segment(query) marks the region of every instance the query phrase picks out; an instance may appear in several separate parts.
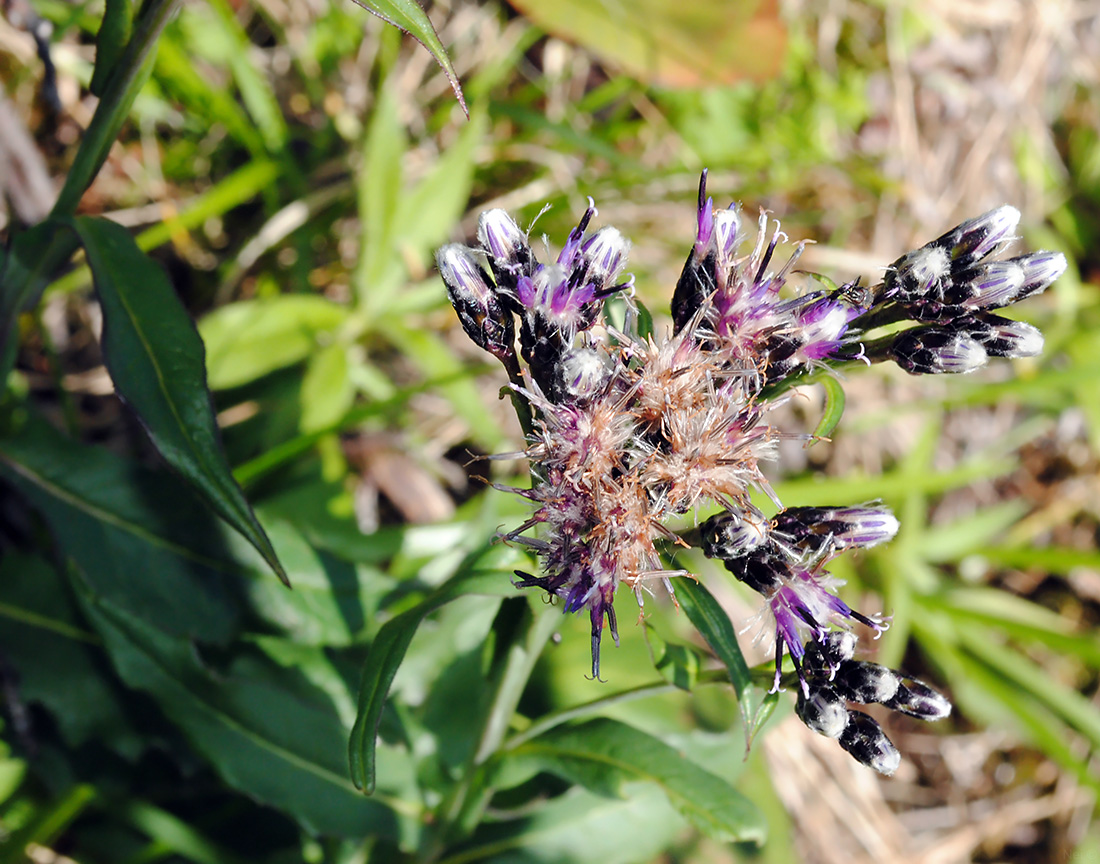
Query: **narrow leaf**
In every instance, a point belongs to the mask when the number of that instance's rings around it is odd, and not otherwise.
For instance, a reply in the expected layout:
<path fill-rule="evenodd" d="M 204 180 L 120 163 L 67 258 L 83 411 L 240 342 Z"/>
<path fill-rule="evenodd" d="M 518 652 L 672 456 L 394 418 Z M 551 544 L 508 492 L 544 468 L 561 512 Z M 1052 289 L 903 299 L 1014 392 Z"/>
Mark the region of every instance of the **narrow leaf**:
<path fill-rule="evenodd" d="M 102 636 L 117 670 L 127 685 L 149 693 L 230 785 L 263 802 L 292 814 L 308 830 L 319 833 L 358 837 L 396 837 L 396 816 L 390 808 L 360 796 L 345 776 L 339 743 L 345 731 L 329 698 L 294 672 L 257 660 L 236 663 L 226 672 L 215 675 L 202 665 L 189 641 L 171 637 L 92 594 L 87 584 L 77 578 L 74 584 L 86 614 Z"/>
<path fill-rule="evenodd" d="M 418 628 L 428 614 L 460 596 L 482 593 L 498 596 L 515 596 L 509 580 L 498 571 L 481 571 L 463 567 L 459 574 L 441 586 L 421 603 L 390 620 L 380 629 L 370 647 L 361 677 L 357 717 L 350 736 L 348 747 L 351 776 L 356 786 L 367 794 L 372 794 L 375 788 L 375 753 L 377 734 L 384 704 L 397 671 Z"/>
<path fill-rule="evenodd" d="M 823 414 L 813 434 L 815 439 L 828 439 L 837 427 L 843 414 L 846 403 L 846 394 L 838 380 L 830 375 L 825 375 L 819 381 L 825 392 L 825 404 Z"/>
<path fill-rule="evenodd" d="M 221 524 L 191 494 L 177 475 L 145 469 L 100 448 L 82 445 L 63 436 L 44 421 L 32 417 L 0 440 L 0 476 L 18 490 L 44 518 L 61 553 L 78 563 L 94 590 L 173 634 L 222 644 L 236 632 L 236 609 L 224 575 L 236 569 L 224 554 Z"/>
<path fill-rule="evenodd" d="M 672 805 L 700 830 L 716 840 L 763 843 L 766 832 L 763 817 L 752 803 L 723 779 L 683 757 L 681 753 L 651 735 L 611 719 L 601 718 L 571 727 L 560 727 L 525 743 L 504 755 L 499 769 L 502 775 L 510 773 L 520 777 L 543 769 L 608 797 L 623 797 L 625 783 L 636 780 L 654 783 L 664 791 Z"/>
<path fill-rule="evenodd" d="M 281 580 L 290 584 L 270 542 L 233 476 L 221 445 L 206 380 L 203 346 L 194 325 L 161 268 L 144 255 L 125 228 L 105 220 L 81 216 L 73 222 L 85 248 L 104 316 L 103 348 L 105 360 L 118 392 L 140 418 L 159 452 L 204 498 L 213 509 L 254 545 Z"/>
<path fill-rule="evenodd" d="M 444 47 L 440 41 L 434 28 L 424 11 L 414 0 L 353 0 L 356 4 L 379 17 L 388 23 L 410 34 L 434 57 L 446 75 L 464 112 L 468 117 L 469 113 L 458 78 Z"/>
<path fill-rule="evenodd" d="M 747 744 L 755 730 L 759 716 L 749 668 L 740 649 L 732 623 L 728 615 L 709 591 L 701 583 L 685 577 L 677 582 L 676 595 L 681 607 L 700 634 L 725 666 L 736 693 L 745 727 Z"/>

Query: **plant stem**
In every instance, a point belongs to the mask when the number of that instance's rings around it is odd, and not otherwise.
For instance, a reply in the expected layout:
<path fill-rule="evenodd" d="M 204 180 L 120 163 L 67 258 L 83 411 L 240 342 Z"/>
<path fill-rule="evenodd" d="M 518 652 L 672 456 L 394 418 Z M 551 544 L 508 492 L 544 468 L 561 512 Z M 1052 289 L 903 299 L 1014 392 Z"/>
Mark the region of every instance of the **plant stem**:
<path fill-rule="evenodd" d="M 479 824 L 493 791 L 486 783 L 486 765 L 500 747 L 535 664 L 546 643 L 559 624 L 560 611 L 553 609 L 528 609 L 522 628 L 510 646 L 475 750 L 460 779 L 438 810 L 438 826 L 420 857 L 423 861 L 436 861 L 456 835 L 461 836 Z"/>
<path fill-rule="evenodd" d="M 147 0 L 126 50 L 108 81 L 104 94 L 87 129 L 69 174 L 50 215 L 56 218 L 73 215 L 84 193 L 92 183 L 106 159 L 110 149 L 128 115 L 134 99 L 147 79 L 152 67 L 156 45 L 165 26 L 181 5 L 181 0 Z"/>

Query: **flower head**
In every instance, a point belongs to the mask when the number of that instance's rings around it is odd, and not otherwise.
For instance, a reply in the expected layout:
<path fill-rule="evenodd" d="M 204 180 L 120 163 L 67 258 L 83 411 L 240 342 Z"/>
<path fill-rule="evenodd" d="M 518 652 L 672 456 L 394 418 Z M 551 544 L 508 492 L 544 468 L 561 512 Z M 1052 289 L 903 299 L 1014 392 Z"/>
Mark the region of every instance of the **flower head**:
<path fill-rule="evenodd" d="M 570 614 L 587 610 L 591 624 L 592 676 L 599 679 L 604 630 L 619 642 L 614 600 L 620 584 L 632 590 L 640 607 L 656 581 L 673 593 L 673 578 L 687 572 L 666 564 L 664 544 L 687 542 L 668 527 L 672 517 L 718 507 L 697 529 L 703 550 L 761 597 L 775 647 L 774 691 L 784 679 L 784 658 L 789 655 L 797 684 L 797 713 L 809 727 L 839 742 L 855 759 L 887 775 L 895 770 L 901 756 L 874 720 L 849 705 L 874 703 L 928 721 L 948 716 L 951 702 L 927 685 L 880 665 L 856 659 L 859 624 L 880 636 L 890 619 L 856 612 L 836 593 L 843 583 L 827 569 L 836 556 L 890 541 L 900 529 L 896 517 L 881 505 L 784 508 L 759 467 L 777 458 L 782 438 L 809 439 L 804 432 L 784 432 L 767 422 L 784 389 L 806 372 L 851 362 L 891 360 L 914 374 L 970 372 L 996 357 L 1032 357 L 1043 348 L 1038 330 L 992 312 L 1043 290 L 1065 270 L 1065 257 L 1048 251 L 995 260 L 1012 239 L 1021 215 L 1007 205 L 968 221 L 893 262 L 880 285 L 834 284 L 821 277 L 812 290 L 794 291 L 789 283 L 807 242 L 792 243 L 766 213 L 747 226 L 740 205 L 715 210 L 704 171 L 699 184 L 695 237 L 672 296 L 672 332 L 642 334 L 604 322 L 605 298 L 632 287 L 632 277 L 620 278 L 630 244 L 613 226 L 591 229 L 598 212 L 591 201 L 554 261 L 539 262 L 525 234 L 503 210 L 487 211 L 478 222 L 478 249 L 447 245 L 437 255 L 440 271 L 466 334 L 508 367 L 513 393 L 534 415 L 524 453 L 532 465 L 532 487 L 519 492 L 533 504 L 531 517 L 502 538 L 527 547 L 539 558 L 541 575 L 516 570 L 518 588 L 541 587 Z M 778 513 L 769 519 L 752 501 L 754 490 L 772 501 Z M 909 327 L 868 339 L 879 326 L 909 321 Z"/>

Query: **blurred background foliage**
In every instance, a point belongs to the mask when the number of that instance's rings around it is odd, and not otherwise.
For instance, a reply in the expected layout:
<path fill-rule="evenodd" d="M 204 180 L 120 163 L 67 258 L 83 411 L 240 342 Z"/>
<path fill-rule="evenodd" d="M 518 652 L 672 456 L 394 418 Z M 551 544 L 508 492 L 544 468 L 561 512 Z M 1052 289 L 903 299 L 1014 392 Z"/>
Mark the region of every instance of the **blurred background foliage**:
<path fill-rule="evenodd" d="M 5 705 L 0 779 L 0 861 L 154 862 L 555 861 L 1095 861 L 1100 849 L 1095 813 L 1100 590 L 1100 354 L 1096 251 L 1100 237 L 1100 7 L 1084 0 L 891 2 L 435 2 L 427 10 L 466 93 L 467 120 L 442 69 L 419 44 L 344 0 L 189 0 L 163 33 L 149 78 L 79 211 L 123 224 L 162 267 L 198 324 L 228 459 L 295 586 L 286 592 L 250 545 L 223 527 L 163 464 L 115 394 L 98 342 L 103 318 L 82 259 L 52 278 L 38 307 L 19 318 L 20 351 L 4 397 L 0 466 L 0 667 Z M 1027 246 L 1060 249 L 1075 263 L 1056 287 L 1020 310 L 1048 336 L 1045 355 L 952 380 L 911 379 L 892 367 L 850 373 L 845 417 L 831 441 L 785 449 L 775 484 L 785 505 L 886 502 L 904 526 L 894 544 L 836 564 L 853 604 L 894 614 L 877 658 L 943 686 L 960 710 L 931 731 L 891 716 L 888 731 L 905 756 L 897 777 L 882 781 L 791 719 L 786 699 L 746 752 L 736 699 L 683 615 L 658 598 L 603 662 L 608 685 L 587 680 L 588 623 L 553 616 L 558 636 L 538 657 L 509 732 L 580 704 L 645 731 L 737 788 L 765 814 L 768 842 L 728 844 L 675 801 L 675 781 L 578 780 L 564 768 L 518 761 L 477 825 L 450 836 L 433 829 L 480 739 L 491 677 L 521 617 L 542 612 L 542 600 L 511 589 L 511 569 L 531 566 L 521 551 L 491 543 L 495 532 L 525 519 L 523 502 L 485 487 L 486 480 L 523 484 L 523 465 L 472 458 L 523 447 L 498 371 L 465 343 L 431 262 L 440 243 L 471 238 L 481 209 L 503 206 L 559 243 L 592 195 L 600 218 L 630 236 L 639 298 L 662 313 L 693 235 L 695 187 L 705 165 L 713 195 L 773 211 L 793 238 L 813 238 L 802 264 L 835 278 L 878 278 L 888 261 L 969 216 L 1007 201 L 1023 210 Z M 10 0 L 0 25 L 1 131 L 5 191 L 7 239 L 46 215 L 96 103 L 89 93 L 103 3 L 35 0 L 32 10 L 52 23 L 58 109 L 43 98 L 43 68 Z M 381 717 L 377 791 L 368 799 L 350 785 L 346 755 L 361 667 L 383 625 L 430 602 L 449 579 L 472 579 L 469 591 L 428 614 L 410 644 Z M 685 559 L 742 627 L 756 604 L 702 557 Z M 774 421 L 796 432 L 814 429 L 823 394 L 806 386 Z M 766 660 L 748 632 L 740 640 L 751 664 Z"/>

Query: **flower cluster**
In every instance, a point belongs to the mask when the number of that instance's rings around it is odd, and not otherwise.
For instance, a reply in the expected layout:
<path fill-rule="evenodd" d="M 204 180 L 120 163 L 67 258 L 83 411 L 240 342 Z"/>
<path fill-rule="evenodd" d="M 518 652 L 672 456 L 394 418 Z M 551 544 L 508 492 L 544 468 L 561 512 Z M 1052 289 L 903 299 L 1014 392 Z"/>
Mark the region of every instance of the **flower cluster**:
<path fill-rule="evenodd" d="M 590 205 L 554 262 L 539 262 L 524 231 L 501 209 L 481 214 L 476 248 L 452 243 L 436 256 L 452 304 L 468 337 L 504 363 L 529 440 L 521 455 L 532 462 L 533 486 L 516 492 L 532 501 L 532 516 L 504 537 L 538 553 L 542 575 L 517 572 L 517 587 L 537 587 L 562 600 L 566 612 L 588 611 L 591 620 L 593 677 L 598 679 L 604 627 L 618 643 L 614 598 L 620 583 L 632 589 L 640 606 L 654 581 L 673 593 L 672 578 L 687 572 L 667 567 L 660 551 L 665 544 L 686 544 L 668 525 L 675 516 L 720 510 L 697 525 L 703 551 L 762 596 L 775 633 L 775 690 L 782 681 L 784 655 L 791 657 L 798 686 L 798 714 L 810 728 L 834 738 L 860 762 L 890 774 L 900 758 L 873 719 L 847 703 L 875 703 L 928 720 L 948 715 L 951 703 L 927 686 L 883 667 L 854 659 L 856 623 L 881 634 L 888 620 L 854 611 L 838 597 L 827 564 L 844 551 L 888 542 L 898 531 L 898 521 L 882 506 L 784 508 L 760 471 L 760 461 L 775 459 L 780 439 L 810 439 L 767 424 L 768 411 L 783 401 L 782 392 L 807 372 L 846 363 L 891 360 L 913 374 L 973 371 L 990 358 L 1036 355 L 1043 345 L 1038 330 L 990 312 L 1047 288 L 1066 267 L 1062 255 L 1042 253 L 991 261 L 1012 238 L 1020 214 L 1006 206 L 965 223 L 892 264 L 881 284 L 868 288 L 857 282 L 796 293 L 785 289 L 805 244 L 798 244 L 777 264 L 786 236 L 761 213 L 755 232 L 747 230 L 739 206 L 716 210 L 706 194 L 706 171 L 700 182 L 696 237 L 672 298 L 673 331 L 665 337 L 639 333 L 632 313 L 621 331 L 604 320 L 605 298 L 632 294 L 632 278 L 620 278 L 630 245 L 614 227 L 588 231 L 597 210 Z M 779 511 L 769 519 L 750 499 L 753 489 L 764 493 Z M 880 338 L 867 338 L 878 327 L 903 321 L 914 323 Z"/>

